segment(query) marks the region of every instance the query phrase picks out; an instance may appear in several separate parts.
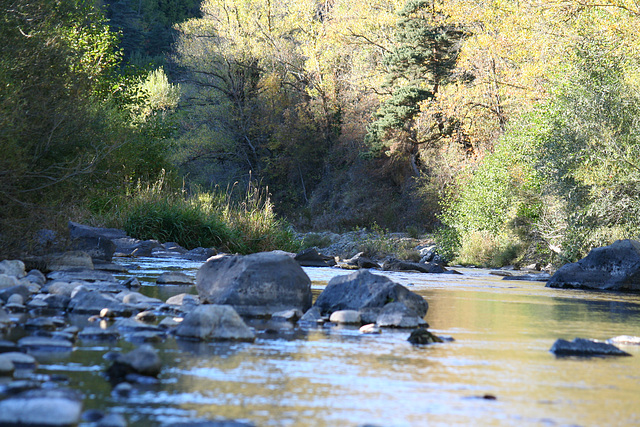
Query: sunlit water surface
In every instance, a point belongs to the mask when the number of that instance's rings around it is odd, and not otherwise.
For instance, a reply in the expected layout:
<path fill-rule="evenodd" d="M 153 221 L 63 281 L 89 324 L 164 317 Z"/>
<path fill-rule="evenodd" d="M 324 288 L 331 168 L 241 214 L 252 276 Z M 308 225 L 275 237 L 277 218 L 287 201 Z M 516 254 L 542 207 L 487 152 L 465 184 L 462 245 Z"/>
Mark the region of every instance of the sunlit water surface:
<path fill-rule="evenodd" d="M 101 357 L 108 350 L 130 351 L 135 345 L 123 339 L 115 343 L 80 343 L 71 355 L 41 362 L 44 373 L 62 373 L 71 377 L 71 386 L 86 391 L 85 407 L 120 412 L 134 425 L 162 425 L 196 419 L 230 419 L 246 421 L 259 426 L 354 426 L 368 424 L 384 426 L 516 426 L 617 426 L 640 425 L 640 347 L 621 347 L 634 357 L 610 358 L 557 358 L 548 351 L 557 338 L 571 339 L 578 337 L 605 339 L 619 335 L 640 335 L 640 296 L 549 289 L 539 282 L 504 281 L 485 270 L 462 269 L 462 276 L 397 273 L 384 273 L 423 296 L 430 304 L 426 318 L 433 332 L 455 338 L 454 342 L 414 347 L 406 341 L 410 331 L 386 330 L 380 335 L 361 335 L 356 328 L 324 327 L 302 330 L 291 325 L 275 333 L 256 323 L 256 343 L 198 343 L 178 341 L 171 337 L 157 346 L 165 365 L 157 385 L 136 386 L 136 393 L 129 397 L 115 397 L 101 372 L 110 363 Z M 201 263 L 170 259 L 118 260 L 129 267 L 131 274 L 151 284 L 162 271 L 178 270 L 194 275 Z M 349 273 L 334 268 L 305 269 L 317 294 L 332 276 Z M 164 299 L 180 292 L 195 292 L 192 288 L 143 286 L 143 293 Z"/>

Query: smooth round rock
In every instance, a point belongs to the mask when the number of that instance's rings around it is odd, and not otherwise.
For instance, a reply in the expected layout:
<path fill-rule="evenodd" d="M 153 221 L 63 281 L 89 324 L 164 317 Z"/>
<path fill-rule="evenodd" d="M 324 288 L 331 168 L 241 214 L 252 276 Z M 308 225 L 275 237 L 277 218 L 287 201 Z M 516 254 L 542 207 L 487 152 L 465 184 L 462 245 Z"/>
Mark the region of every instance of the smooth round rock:
<path fill-rule="evenodd" d="M 361 324 L 361 317 L 359 312 L 354 310 L 340 310 L 332 313 L 329 320 L 333 323 L 346 324 Z"/>

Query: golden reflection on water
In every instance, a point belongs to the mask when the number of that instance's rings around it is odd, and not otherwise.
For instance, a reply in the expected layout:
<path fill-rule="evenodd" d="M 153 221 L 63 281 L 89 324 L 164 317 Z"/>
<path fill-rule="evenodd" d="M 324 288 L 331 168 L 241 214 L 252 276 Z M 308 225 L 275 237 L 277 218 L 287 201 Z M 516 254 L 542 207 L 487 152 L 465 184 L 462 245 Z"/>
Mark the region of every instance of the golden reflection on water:
<path fill-rule="evenodd" d="M 170 375 L 178 379 L 167 390 L 167 403 L 208 418 L 218 417 L 251 421 L 260 426 L 346 426 L 367 424 L 403 426 L 472 425 L 502 426 L 521 425 L 571 425 L 600 426 L 640 424 L 640 349 L 625 347 L 634 356 L 624 358 L 556 359 L 548 350 L 556 339 L 580 337 L 605 339 L 618 335 L 640 335 L 640 300 L 637 296 L 583 293 L 584 298 L 578 298 L 575 293 L 544 288 L 542 283 L 506 283 L 493 278 L 483 277 L 477 280 L 468 279 L 470 287 L 459 281 L 447 287 L 443 277 L 440 282 L 416 284 L 413 289 L 425 297 L 430 305 L 426 319 L 437 334 L 453 336 L 456 341 L 424 347 L 415 347 L 406 342 L 408 331 L 385 330 L 380 336 L 360 336 L 356 329 L 332 328 L 274 334 L 261 333 L 255 344 L 206 344 L 182 358 Z M 495 395 L 495 400 L 483 399 Z"/>

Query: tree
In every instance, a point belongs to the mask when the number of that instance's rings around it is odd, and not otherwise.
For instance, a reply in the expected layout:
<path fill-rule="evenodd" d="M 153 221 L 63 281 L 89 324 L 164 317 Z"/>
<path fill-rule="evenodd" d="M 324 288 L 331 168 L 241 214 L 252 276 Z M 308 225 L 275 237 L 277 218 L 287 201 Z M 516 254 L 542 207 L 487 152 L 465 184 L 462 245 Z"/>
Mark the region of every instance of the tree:
<path fill-rule="evenodd" d="M 386 149 L 389 155 L 396 151 L 410 156 L 414 171 L 417 175 L 417 162 L 418 148 L 424 144 L 434 143 L 443 135 L 451 132 L 452 119 L 444 117 L 440 111 L 432 115 L 433 123 L 426 132 L 419 130 L 416 121 L 421 112 L 421 103 L 433 100 L 441 87 L 452 81 L 462 39 L 465 35 L 464 31 L 454 25 L 447 23 L 434 2 L 426 0 L 409 0 L 398 13 L 399 17 L 395 31 L 395 48 L 383 59 L 387 70 L 386 86 L 390 94 L 383 102 L 375 115 L 376 119 L 369 127 L 366 141 L 371 147 L 372 151 L 379 152 Z"/>
<path fill-rule="evenodd" d="M 135 93 L 144 90 L 133 88 L 140 83 L 140 76 L 126 77 L 119 73 L 120 55 L 115 34 L 110 31 L 101 9 L 91 0 L 44 0 L 35 2 L 24 0 L 2 0 L 0 24 L 0 100 L 0 148 L 4 154 L 0 160 L 0 245 L 4 250 L 16 242 L 23 245 L 26 231 L 54 223 L 54 217 L 67 209 L 77 208 L 98 192 L 118 190 L 127 179 L 136 180 L 140 177 L 154 175 L 165 165 L 161 146 L 147 139 L 163 125 L 133 124 L 130 103 L 151 104 L 151 99 L 136 99 Z"/>

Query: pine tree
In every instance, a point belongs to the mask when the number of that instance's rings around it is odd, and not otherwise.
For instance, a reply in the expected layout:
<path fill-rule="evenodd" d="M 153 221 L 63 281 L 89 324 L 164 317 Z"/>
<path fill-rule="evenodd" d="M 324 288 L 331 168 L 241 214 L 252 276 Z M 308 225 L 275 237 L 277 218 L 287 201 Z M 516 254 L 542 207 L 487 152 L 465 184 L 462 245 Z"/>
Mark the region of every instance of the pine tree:
<path fill-rule="evenodd" d="M 384 59 L 384 64 L 388 70 L 385 85 L 389 90 L 390 96 L 382 102 L 375 116 L 376 120 L 370 125 L 365 140 L 372 152 L 378 154 L 384 151 L 398 151 L 410 154 L 414 163 L 419 146 L 438 138 L 448 128 L 441 114 L 431 118 L 436 122 L 432 133 L 426 134 L 419 132 L 416 126 L 416 119 L 420 113 L 420 103 L 434 99 L 439 87 L 450 82 L 453 78 L 453 72 L 465 33 L 462 29 L 445 22 L 445 16 L 440 13 L 432 0 L 409 0 L 399 12 L 394 38 L 396 46 Z"/>

